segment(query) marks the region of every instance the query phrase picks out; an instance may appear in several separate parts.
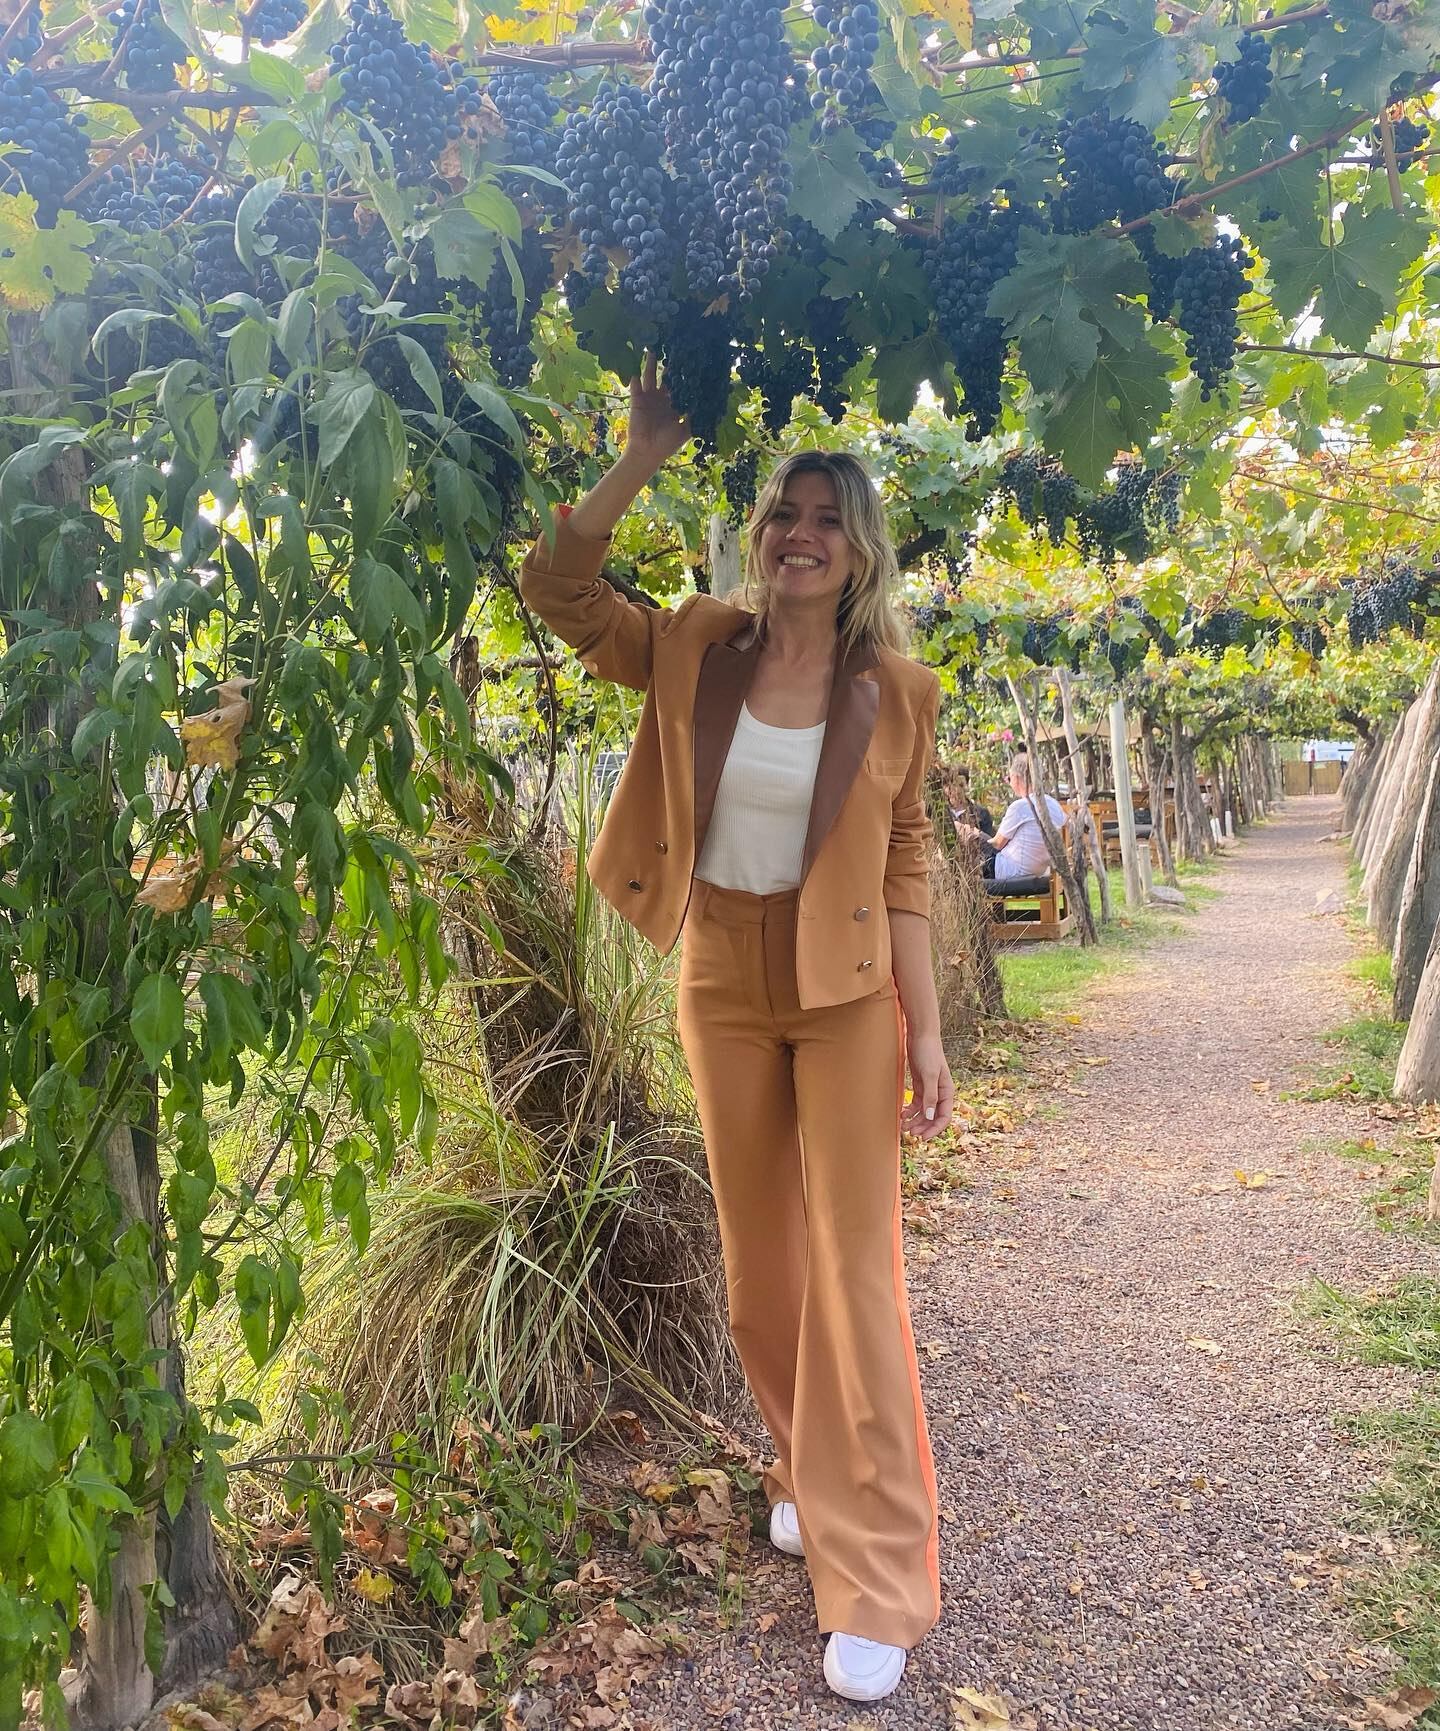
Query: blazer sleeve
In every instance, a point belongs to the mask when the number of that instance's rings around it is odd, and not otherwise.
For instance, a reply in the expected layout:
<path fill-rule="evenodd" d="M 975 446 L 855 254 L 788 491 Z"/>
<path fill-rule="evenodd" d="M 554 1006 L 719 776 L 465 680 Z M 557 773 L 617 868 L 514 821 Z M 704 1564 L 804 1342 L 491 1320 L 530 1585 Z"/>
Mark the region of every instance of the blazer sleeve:
<path fill-rule="evenodd" d="M 583 535 L 572 529 L 564 512 L 555 513 L 553 547 L 543 535 L 532 548 L 522 567 L 519 585 L 522 598 L 555 634 L 575 650 L 583 666 L 597 677 L 643 691 L 648 688 L 652 673 L 654 636 L 674 618 L 669 609 L 644 607 L 621 596 L 600 574 L 610 542 Z"/>
<path fill-rule="evenodd" d="M 934 833 L 925 798 L 926 778 L 934 755 L 940 691 L 938 680 L 932 679 L 916 718 L 916 735 L 913 756 L 893 806 L 883 897 L 887 908 L 930 917 L 930 856 Z"/>

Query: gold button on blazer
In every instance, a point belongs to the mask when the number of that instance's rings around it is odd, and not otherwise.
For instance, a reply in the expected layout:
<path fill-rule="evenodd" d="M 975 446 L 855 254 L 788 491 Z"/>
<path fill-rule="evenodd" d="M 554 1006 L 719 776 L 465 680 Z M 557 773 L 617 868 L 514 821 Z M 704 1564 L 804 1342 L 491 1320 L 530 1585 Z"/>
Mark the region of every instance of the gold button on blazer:
<path fill-rule="evenodd" d="M 599 575 L 609 543 L 582 536 L 557 514 L 552 538 L 542 536 L 525 560 L 519 588 L 527 604 L 570 646 L 590 673 L 646 693 L 631 751 L 588 861 L 596 888 L 650 941 L 667 952 L 679 937 L 732 734 L 759 659 L 753 614 L 708 596 L 688 597 L 676 610 L 648 608 L 628 601 Z M 803 857 L 795 954 L 800 1005 L 809 1010 L 871 995 L 891 971 L 889 921 L 866 916 L 879 906 L 928 916 L 931 830 L 923 789 L 933 752 L 940 686 L 933 672 L 887 649 L 845 653 L 836 664 Z"/>

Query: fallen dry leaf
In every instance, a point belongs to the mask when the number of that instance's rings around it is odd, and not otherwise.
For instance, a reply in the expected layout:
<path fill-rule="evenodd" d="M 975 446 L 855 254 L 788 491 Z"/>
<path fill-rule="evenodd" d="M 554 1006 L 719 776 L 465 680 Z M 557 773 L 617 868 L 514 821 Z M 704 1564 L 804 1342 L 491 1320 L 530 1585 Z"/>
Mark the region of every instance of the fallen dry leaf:
<path fill-rule="evenodd" d="M 985 1694 L 966 1688 L 952 1688 L 950 1692 L 952 1724 L 959 1731 L 1005 1731 L 1013 1725 L 1008 1703 L 999 1695 Z"/>
<path fill-rule="evenodd" d="M 344 1618 L 329 1611 L 319 1586 L 312 1581 L 303 1583 L 295 1573 L 287 1573 L 276 1586 L 251 1644 L 276 1662 L 282 1674 L 292 1669 L 308 1669 L 319 1665 L 325 1660 L 325 1641 L 329 1634 L 347 1627 Z"/>
<path fill-rule="evenodd" d="M 433 1715 L 434 1703 L 430 1683 L 422 1681 L 392 1684 L 387 1691 L 385 1699 L 385 1713 L 387 1717 L 417 1726 L 428 1726 Z"/>
<path fill-rule="evenodd" d="M 1366 1698 L 1364 1705 L 1371 1723 L 1385 1731 L 1407 1731 L 1440 1697 L 1434 1689 L 1411 1684 L 1382 1699 Z"/>
<path fill-rule="evenodd" d="M 679 1485 L 659 1464 L 652 1461 L 644 1461 L 632 1468 L 629 1477 L 634 1488 L 649 1500 L 659 1503 L 666 1503 L 678 1493 Z"/>
<path fill-rule="evenodd" d="M 379 1686 L 383 1675 L 381 1666 L 369 1652 L 356 1655 L 346 1655 L 335 1663 L 333 1677 L 333 1706 L 344 1715 L 356 1709 L 375 1705 L 379 1699 Z"/>
<path fill-rule="evenodd" d="M 299 1693 L 270 1686 L 263 1687 L 254 1697 L 248 1712 L 240 1724 L 239 1731 L 262 1731 L 262 1728 L 275 1726 L 296 1728 L 313 1724 L 315 1714 L 310 1704 L 305 1679 L 301 1677 L 294 1680 Z"/>
<path fill-rule="evenodd" d="M 1235 1169 L 1234 1175 L 1237 1183 L 1242 1189 L 1257 1190 L 1265 1187 L 1272 1181 L 1274 1174 L 1264 1171 L 1257 1171 L 1248 1173 L 1242 1169 Z"/>
<path fill-rule="evenodd" d="M 1193 1349 L 1214 1356 L 1220 1355 L 1225 1350 L 1221 1344 L 1209 1338 L 1192 1336 L 1186 1338 L 1186 1344 Z"/>

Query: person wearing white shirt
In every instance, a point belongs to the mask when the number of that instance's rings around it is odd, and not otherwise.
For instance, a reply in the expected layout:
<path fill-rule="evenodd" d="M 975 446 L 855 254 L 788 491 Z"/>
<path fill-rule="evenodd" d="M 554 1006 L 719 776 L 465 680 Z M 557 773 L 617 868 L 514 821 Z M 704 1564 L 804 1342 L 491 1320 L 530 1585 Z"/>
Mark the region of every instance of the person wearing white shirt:
<path fill-rule="evenodd" d="M 993 850 L 993 872 L 986 871 L 998 881 L 1048 875 L 1053 868 L 1031 789 L 1031 779 L 1028 755 L 1022 752 L 1015 755 L 1009 767 L 1008 784 L 1014 797 L 1001 818 L 994 837 L 987 845 Z M 1060 803 L 1049 795 L 1043 795 L 1045 808 L 1054 827 L 1058 830 L 1066 823 L 1066 813 Z M 979 830 L 966 832 L 985 842 Z"/>

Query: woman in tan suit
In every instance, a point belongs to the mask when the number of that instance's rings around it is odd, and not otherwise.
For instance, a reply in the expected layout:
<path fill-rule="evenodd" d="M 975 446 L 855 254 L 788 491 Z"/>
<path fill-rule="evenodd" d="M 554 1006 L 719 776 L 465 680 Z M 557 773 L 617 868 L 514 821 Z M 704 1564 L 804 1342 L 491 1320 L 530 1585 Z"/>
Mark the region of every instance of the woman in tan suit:
<path fill-rule="evenodd" d="M 784 460 L 759 496 L 749 527 L 745 607 L 695 595 L 673 611 L 630 604 L 599 576 L 612 530 L 659 468 L 689 437 L 651 363 L 634 384 L 626 450 L 609 472 L 530 552 L 521 579 L 523 597 L 595 674 L 646 693 L 635 741 L 588 866 L 597 887 L 651 940 L 668 951 L 683 929 L 679 1025 L 696 1092 L 723 1241 L 732 1334 L 776 1451 L 766 1477 L 773 1543 L 809 1564 L 831 1688 L 853 1700 L 880 1700 L 899 1684 L 908 1650 L 936 1623 L 940 1608 L 936 1493 L 900 1252 L 899 1131 L 932 1138 L 948 1125 L 954 1097 L 940 1036 L 928 931 L 930 826 L 924 797 L 939 698 L 935 675 L 908 659 L 889 595 L 898 570 L 876 489 L 854 458 L 817 452 Z M 901 1110 L 907 1060 L 913 1099 Z"/>

